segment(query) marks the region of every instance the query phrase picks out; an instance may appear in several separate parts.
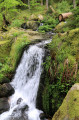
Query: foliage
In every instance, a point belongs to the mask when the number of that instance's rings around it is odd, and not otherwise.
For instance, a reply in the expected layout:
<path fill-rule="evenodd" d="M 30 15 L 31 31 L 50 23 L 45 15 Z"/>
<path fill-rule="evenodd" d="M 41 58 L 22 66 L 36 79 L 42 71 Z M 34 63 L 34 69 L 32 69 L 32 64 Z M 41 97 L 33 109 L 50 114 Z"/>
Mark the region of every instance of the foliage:
<path fill-rule="evenodd" d="M 68 91 L 75 82 L 79 82 L 78 80 L 79 74 L 79 66 L 78 68 L 79 60 L 78 55 L 79 47 L 78 49 L 79 33 L 79 29 L 76 29 L 69 32 L 70 33 L 63 35 L 65 36 L 60 36 L 60 37 L 57 35 L 54 36 L 52 42 L 49 44 L 50 56 L 48 56 L 45 64 L 45 77 L 44 75 L 45 83 L 45 88 L 43 94 L 43 108 L 45 112 L 51 116 L 55 113 L 60 106 L 62 102 Z"/>
<path fill-rule="evenodd" d="M 4 40 L 3 39 L 4 43 L 0 48 L 0 54 L 1 52 L 0 57 L 0 82 L 2 82 L 4 77 L 6 76 L 7 77 L 12 76 L 10 75 L 14 72 L 19 61 L 19 59 L 21 56 L 23 49 L 29 42 L 29 41 L 26 36 L 28 35 L 24 33 L 26 32 L 17 29 L 13 29 L 13 27 L 8 33 L 8 34 L 6 33 L 4 37 Z M 9 39 L 5 42 L 5 40 L 4 42 L 5 38 Z"/>
<path fill-rule="evenodd" d="M 17 19 L 13 20 L 13 21 L 10 27 L 19 27 L 17 28 L 21 27 L 21 26 L 24 21 L 23 19 Z"/>
<path fill-rule="evenodd" d="M 3 22 L 3 15 L 4 13 L 8 20 L 9 19 L 10 19 L 9 21 L 11 22 L 10 20 L 11 20 L 13 19 L 11 18 L 13 18 L 17 15 L 18 11 L 17 6 L 28 6 L 26 5 L 20 0 L 12 0 L 14 1 L 8 0 L 3 0 L 5 1 L 1 1 L 0 6 L 0 26 L 2 26 Z"/>
<path fill-rule="evenodd" d="M 54 27 L 55 29 L 55 27 L 58 23 L 58 19 L 53 18 L 51 16 L 45 17 L 43 21 L 42 20 L 43 26 L 40 26 L 38 30 L 41 32 L 41 31 L 45 31 L 46 32 L 51 31 Z"/>
<path fill-rule="evenodd" d="M 67 94 L 62 104 L 53 117 L 53 119 L 51 120 L 56 120 L 57 117 L 59 120 L 62 120 L 66 118 L 66 119 L 73 120 L 79 119 L 79 98 L 78 100 L 79 96 L 79 90 L 78 92 L 79 83 L 75 83 L 77 84 L 74 84 Z"/>
<path fill-rule="evenodd" d="M 70 12 L 70 7 L 71 7 L 66 0 L 63 1 L 58 3 L 57 8 L 57 12 L 60 14 L 66 12 Z"/>
<path fill-rule="evenodd" d="M 7 14 L 9 10 L 10 11 L 13 7 L 17 8 L 15 6 L 19 5 L 20 3 L 18 1 L 14 0 L 11 2 L 11 0 L 6 0 L 0 3 L 0 11 L 3 13 Z"/>
<path fill-rule="evenodd" d="M 79 26 L 79 7 L 76 7 L 73 11 L 73 16 L 69 18 L 67 22 L 67 27 L 68 25 L 70 29 L 78 28 Z"/>
<path fill-rule="evenodd" d="M 41 5 L 36 1 L 38 0 L 31 0 L 30 3 L 31 8 L 34 9 L 39 5 Z"/>

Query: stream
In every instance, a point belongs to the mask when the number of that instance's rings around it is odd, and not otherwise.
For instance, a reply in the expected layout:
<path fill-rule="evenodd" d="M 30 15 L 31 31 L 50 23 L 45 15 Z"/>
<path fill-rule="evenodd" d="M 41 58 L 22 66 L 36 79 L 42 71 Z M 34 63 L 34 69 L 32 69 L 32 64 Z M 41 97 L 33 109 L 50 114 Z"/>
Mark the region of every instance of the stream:
<path fill-rule="evenodd" d="M 34 45 L 30 45 L 27 51 L 25 50 L 21 59 L 21 61 L 16 71 L 16 73 L 11 83 L 10 83 L 13 87 L 15 91 L 15 92 L 10 98 L 9 96 L 9 101 L 10 107 L 9 111 L 5 112 L 0 115 L 0 120 L 40 120 L 40 119 L 39 115 L 44 112 L 43 111 L 36 109 L 36 101 L 37 95 L 40 79 L 41 74 L 42 70 L 42 66 L 43 60 L 45 54 L 45 50 L 44 48 L 45 44 L 47 44 L 51 42 L 51 40 L 46 40 L 48 41 L 43 41 Z"/>

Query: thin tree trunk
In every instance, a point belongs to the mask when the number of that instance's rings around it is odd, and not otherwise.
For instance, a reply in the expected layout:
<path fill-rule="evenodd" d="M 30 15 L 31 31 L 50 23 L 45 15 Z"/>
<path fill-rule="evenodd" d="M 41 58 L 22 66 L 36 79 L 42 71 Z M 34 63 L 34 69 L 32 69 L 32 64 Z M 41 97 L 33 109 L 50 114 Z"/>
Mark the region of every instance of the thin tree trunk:
<path fill-rule="evenodd" d="M 28 6 L 30 10 L 30 0 L 28 0 Z"/>
<path fill-rule="evenodd" d="M 46 0 L 46 7 L 48 11 L 48 0 Z"/>
<path fill-rule="evenodd" d="M 25 2 L 26 4 L 26 0 L 22 0 L 24 4 Z"/>
<path fill-rule="evenodd" d="M 73 0 L 73 5 L 74 9 L 76 6 L 76 2 L 77 1 Z"/>
<path fill-rule="evenodd" d="M 41 0 L 41 7 L 43 4 L 43 0 Z"/>

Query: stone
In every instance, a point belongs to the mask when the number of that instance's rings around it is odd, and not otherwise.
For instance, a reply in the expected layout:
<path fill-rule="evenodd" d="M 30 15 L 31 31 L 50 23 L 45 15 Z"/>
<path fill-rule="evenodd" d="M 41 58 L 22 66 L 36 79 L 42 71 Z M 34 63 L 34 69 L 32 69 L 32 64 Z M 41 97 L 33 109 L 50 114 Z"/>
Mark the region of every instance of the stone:
<path fill-rule="evenodd" d="M 24 104 L 23 103 L 23 107 L 21 103 L 21 106 L 20 103 L 18 107 L 17 105 L 17 108 L 14 109 L 11 116 L 10 120 L 28 120 L 28 117 L 26 111 L 28 111 L 28 105 Z M 20 99 L 20 98 L 19 97 L 19 99 Z"/>
<path fill-rule="evenodd" d="M 10 96 L 14 93 L 14 89 L 13 88 L 9 83 L 4 83 L 2 86 L 0 83 L 0 97 L 6 97 Z"/>
<path fill-rule="evenodd" d="M 41 120 L 45 120 L 45 114 L 43 113 L 41 113 L 39 117 L 40 117 Z"/>
<path fill-rule="evenodd" d="M 42 17 L 44 16 L 40 14 L 38 16 L 38 20 L 41 21 L 45 18 Z"/>
<path fill-rule="evenodd" d="M 9 107 L 8 99 L 6 98 L 0 98 L 0 114 L 4 112 L 9 110 L 10 106 Z"/>
<path fill-rule="evenodd" d="M 29 29 L 33 29 L 35 32 L 37 30 L 40 24 L 39 22 L 35 21 L 28 21 L 27 24 L 27 28 Z"/>
<path fill-rule="evenodd" d="M 38 19 L 38 17 L 34 14 L 32 14 L 29 19 L 30 20 L 32 20 L 37 21 Z"/>
<path fill-rule="evenodd" d="M 79 83 L 75 83 L 77 84 L 74 84 L 68 92 L 62 104 L 54 115 L 52 119 L 53 120 L 79 120 Z"/>
<path fill-rule="evenodd" d="M 27 29 L 27 23 L 23 23 L 21 26 L 21 28 L 26 29 Z"/>
<path fill-rule="evenodd" d="M 17 100 L 17 104 L 20 104 L 23 99 L 21 98 L 20 98 Z"/>

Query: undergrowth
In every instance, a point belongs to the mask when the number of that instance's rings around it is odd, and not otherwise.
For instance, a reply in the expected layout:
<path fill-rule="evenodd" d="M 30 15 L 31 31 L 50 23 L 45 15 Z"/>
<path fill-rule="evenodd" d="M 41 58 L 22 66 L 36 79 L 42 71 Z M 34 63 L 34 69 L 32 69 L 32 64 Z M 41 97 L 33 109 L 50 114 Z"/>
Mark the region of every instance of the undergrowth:
<path fill-rule="evenodd" d="M 78 43 L 79 37 L 79 29 L 75 29 L 73 30 L 72 30 L 68 33 L 63 36 L 60 36 L 60 37 L 57 35 L 54 36 L 52 41 L 49 45 L 48 47 L 50 51 L 50 56 L 48 56 L 45 65 L 45 69 L 46 73 L 44 77 L 45 81 L 45 88 L 42 96 L 43 102 L 43 108 L 47 115 L 49 114 L 52 118 L 52 116 L 58 109 L 62 103 L 62 102 L 66 95 L 68 91 L 74 83 L 79 82 L 79 56 L 79 50 L 78 46 L 79 42 Z"/>

